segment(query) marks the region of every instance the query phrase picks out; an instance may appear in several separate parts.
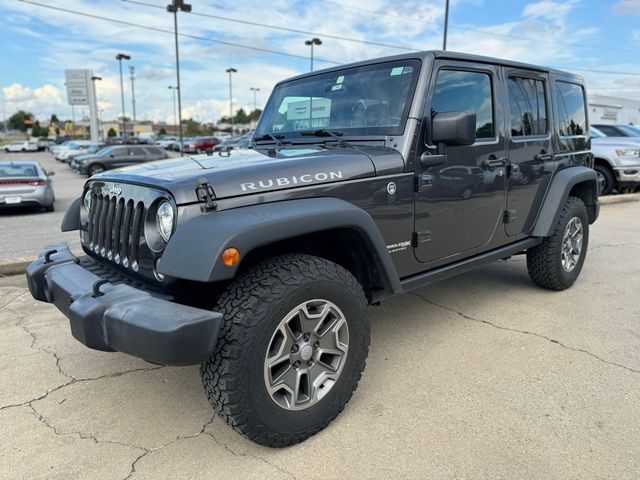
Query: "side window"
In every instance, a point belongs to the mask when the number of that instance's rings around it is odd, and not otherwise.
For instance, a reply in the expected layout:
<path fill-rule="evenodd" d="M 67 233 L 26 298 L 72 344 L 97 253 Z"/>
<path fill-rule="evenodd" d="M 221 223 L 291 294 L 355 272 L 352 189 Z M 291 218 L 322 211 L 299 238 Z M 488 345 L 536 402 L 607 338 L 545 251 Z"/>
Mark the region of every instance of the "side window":
<path fill-rule="evenodd" d="M 453 70 L 440 70 L 437 75 L 435 89 L 432 101 L 431 113 L 432 117 L 442 112 L 469 111 L 476 113 L 476 137 L 480 139 L 495 138 L 494 129 L 492 87 L 491 76 L 487 73 Z"/>
<path fill-rule="evenodd" d="M 581 85 L 558 81 L 556 84 L 556 90 L 555 95 L 557 115 L 556 116 L 556 127 L 560 136 L 578 136 L 586 134 L 586 114 L 583 89 Z"/>
<path fill-rule="evenodd" d="M 116 156 L 124 156 L 128 153 L 127 152 L 126 148 L 125 148 L 119 147 L 121 148 L 115 148 L 111 151 L 111 155 Z"/>
<path fill-rule="evenodd" d="M 508 89 L 510 112 L 510 128 L 512 137 L 543 135 L 547 133 L 547 113 L 544 82 L 542 80 L 520 77 L 509 77 L 508 82 Z"/>
<path fill-rule="evenodd" d="M 618 132 L 616 128 L 609 126 L 605 125 L 601 125 L 597 128 L 607 136 L 623 136 Z"/>

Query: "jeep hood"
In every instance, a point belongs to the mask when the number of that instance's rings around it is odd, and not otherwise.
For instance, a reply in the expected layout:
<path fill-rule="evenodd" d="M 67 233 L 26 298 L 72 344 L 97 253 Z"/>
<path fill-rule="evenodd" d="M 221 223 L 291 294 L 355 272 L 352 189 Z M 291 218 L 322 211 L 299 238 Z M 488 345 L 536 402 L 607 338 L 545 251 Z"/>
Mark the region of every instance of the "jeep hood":
<path fill-rule="evenodd" d="M 197 202 L 196 188 L 200 179 L 206 180 L 213 188 L 216 198 L 224 198 L 354 179 L 375 176 L 375 168 L 371 156 L 355 147 L 327 147 L 315 145 L 305 145 L 279 148 L 275 150 L 260 149 L 238 150 L 229 153 L 184 157 L 150 162 L 105 172 L 92 178 L 101 180 L 146 185 L 163 188 L 171 193 L 178 204 Z M 395 150 L 385 149 L 385 157 L 401 157 Z"/>

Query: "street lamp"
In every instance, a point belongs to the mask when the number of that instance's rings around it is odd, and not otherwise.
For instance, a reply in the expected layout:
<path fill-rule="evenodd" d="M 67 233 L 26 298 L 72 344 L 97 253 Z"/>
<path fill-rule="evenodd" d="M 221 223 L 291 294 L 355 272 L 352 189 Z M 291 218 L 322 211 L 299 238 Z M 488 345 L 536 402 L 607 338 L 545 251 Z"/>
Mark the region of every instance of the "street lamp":
<path fill-rule="evenodd" d="M 254 111 L 257 110 L 257 103 L 256 98 L 257 92 L 261 91 L 260 90 L 260 88 L 250 87 L 250 89 L 253 93 L 254 107 Z"/>
<path fill-rule="evenodd" d="M 176 70 L 178 101 L 178 123 L 181 157 L 183 154 L 182 148 L 183 144 L 182 126 L 181 109 L 181 96 L 180 81 L 179 58 L 178 26 L 177 13 L 178 11 L 191 12 L 192 6 L 184 2 L 184 0 L 172 0 L 172 3 L 166 6 L 168 12 L 173 13 L 174 17 L 174 32 L 175 44 L 176 66 Z"/>
<path fill-rule="evenodd" d="M 116 57 L 119 63 L 120 82 L 121 94 L 122 118 L 122 135 L 123 143 L 125 143 L 126 135 L 125 111 L 124 92 L 123 81 L 122 60 L 130 60 L 132 56 L 120 53 Z"/>
<path fill-rule="evenodd" d="M 131 84 L 132 96 L 132 110 L 133 114 L 132 116 L 133 126 L 132 130 L 133 130 L 135 135 L 136 114 L 136 110 L 135 89 L 135 84 L 134 86 L 135 79 L 134 74 L 135 76 L 135 67 L 132 65 L 130 65 L 129 68 Z"/>
<path fill-rule="evenodd" d="M 312 38 L 311 40 L 307 40 L 305 41 L 305 45 L 310 46 L 311 51 L 310 58 L 310 71 L 313 71 L 313 65 L 314 49 L 314 45 L 318 45 L 318 46 L 322 44 L 322 41 L 318 38 Z"/>
<path fill-rule="evenodd" d="M 234 128 L 233 104 L 232 85 L 232 75 L 233 73 L 237 73 L 238 70 L 232 67 L 226 69 L 226 71 L 229 75 L 229 103 L 230 111 L 231 129 L 231 133 L 233 136 Z"/>
<path fill-rule="evenodd" d="M 172 90 L 173 96 L 173 104 L 174 124 L 174 128 L 177 126 L 177 122 L 176 103 L 176 91 L 179 89 L 175 86 L 168 86 L 168 89 Z M 174 134 L 175 134 L 175 130 L 174 129 Z"/>

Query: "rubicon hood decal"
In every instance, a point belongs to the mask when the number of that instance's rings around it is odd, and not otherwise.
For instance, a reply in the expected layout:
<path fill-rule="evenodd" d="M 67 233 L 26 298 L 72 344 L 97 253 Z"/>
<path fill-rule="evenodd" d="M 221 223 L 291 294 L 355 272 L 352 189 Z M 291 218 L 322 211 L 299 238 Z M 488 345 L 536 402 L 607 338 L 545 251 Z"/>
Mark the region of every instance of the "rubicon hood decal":
<path fill-rule="evenodd" d="M 243 183 L 239 186 L 243 192 L 253 191 L 267 189 L 273 189 L 274 186 L 291 186 L 300 185 L 318 182 L 324 182 L 330 180 L 343 180 L 343 173 L 340 171 L 320 172 L 309 174 L 303 174 L 298 176 L 282 177 L 271 179 L 259 180 L 256 182 L 249 182 Z"/>

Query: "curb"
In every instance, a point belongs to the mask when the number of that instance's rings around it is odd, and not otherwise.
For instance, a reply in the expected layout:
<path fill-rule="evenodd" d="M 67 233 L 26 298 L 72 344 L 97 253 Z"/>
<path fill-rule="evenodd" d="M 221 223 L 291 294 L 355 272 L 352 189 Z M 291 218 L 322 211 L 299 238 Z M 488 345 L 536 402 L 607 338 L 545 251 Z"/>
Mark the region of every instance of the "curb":
<path fill-rule="evenodd" d="M 640 201 L 640 193 L 632 193 L 628 194 L 621 194 L 604 196 L 599 198 L 600 202 L 602 205 L 622 203 L 637 201 Z"/>
<path fill-rule="evenodd" d="M 32 259 L 15 259 L 17 260 L 4 261 L 0 261 L 0 276 L 7 276 L 24 274 L 28 265 L 34 260 Z"/>

